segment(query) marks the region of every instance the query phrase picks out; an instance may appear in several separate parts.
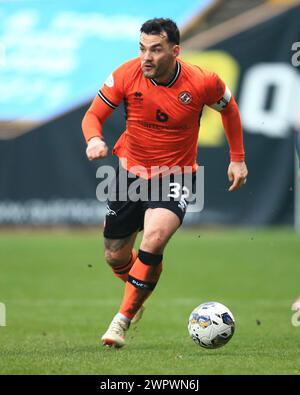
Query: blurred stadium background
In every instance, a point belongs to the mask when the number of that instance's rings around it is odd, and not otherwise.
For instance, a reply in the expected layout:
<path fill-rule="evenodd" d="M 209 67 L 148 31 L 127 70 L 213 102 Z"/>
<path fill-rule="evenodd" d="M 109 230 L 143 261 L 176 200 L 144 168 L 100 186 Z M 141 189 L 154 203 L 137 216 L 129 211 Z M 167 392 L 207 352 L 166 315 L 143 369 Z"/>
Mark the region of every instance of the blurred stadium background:
<path fill-rule="evenodd" d="M 188 276 L 181 293 L 191 297 L 184 310 L 187 315 L 199 298 L 217 298 L 234 305 L 246 323 L 245 304 L 255 297 L 255 290 L 248 285 L 261 281 L 257 299 L 267 304 L 254 304 L 249 310 L 269 314 L 272 302 L 286 313 L 284 320 L 289 320 L 290 306 L 298 294 L 300 251 L 299 245 L 300 215 L 300 188 L 297 176 L 299 164 L 295 149 L 295 135 L 300 132 L 300 53 L 300 1 L 233 0 L 145 1 L 134 2 L 117 0 L 106 2 L 87 0 L 15 1 L 0 1 L 0 301 L 7 305 L 7 328 L 0 328 L 0 341 L 7 347 L 0 366 L 0 372 L 56 372 L 57 361 L 65 356 L 62 351 L 50 368 L 47 364 L 34 365 L 35 350 L 30 348 L 32 343 L 45 347 L 43 331 L 55 331 L 54 318 L 62 322 L 66 313 L 71 326 L 77 300 L 90 290 L 96 301 L 116 291 L 114 280 L 102 260 L 100 230 L 106 205 L 96 200 L 97 172 L 98 166 L 118 163 L 111 155 L 101 162 L 89 163 L 85 155 L 85 145 L 81 130 L 81 120 L 91 101 L 111 71 L 123 62 L 138 55 L 139 26 L 147 19 L 160 16 L 173 18 L 180 26 L 182 37 L 182 59 L 215 70 L 227 83 L 237 100 L 242 116 L 249 177 L 246 187 L 232 195 L 227 193 L 228 148 L 218 114 L 208 109 L 203 114 L 199 139 L 198 162 L 205 167 L 205 204 L 202 213 L 188 214 L 178 238 L 180 248 L 189 248 L 188 261 L 202 260 L 201 250 L 207 248 L 205 265 L 191 268 L 192 276 L 207 277 L 208 283 L 197 297 L 188 287 Z M 226 270 L 228 248 L 240 249 L 237 261 L 246 255 L 248 264 L 257 269 L 249 272 L 245 289 L 232 293 L 220 282 L 216 291 L 213 273 L 220 272 L 231 285 L 231 275 L 239 282 L 245 281 L 241 267 L 232 265 Z M 124 110 L 121 106 L 105 124 L 104 133 L 110 150 L 124 129 Z M 32 360 L 17 364 L 14 358 L 14 339 L 19 339 L 23 332 L 22 326 L 25 331 Z M 82 289 L 70 278 L 72 261 L 75 266 L 75 273 L 86 282 Z M 165 279 L 180 276 L 180 262 L 174 262 Z M 81 271 L 82 261 L 91 268 L 97 266 L 92 279 Z M 277 290 L 282 284 L 282 294 L 266 291 L 266 285 L 271 278 Z M 198 373 L 191 367 L 162 371 L 166 373 Z M 194 237 L 197 242 L 207 230 L 208 238 L 197 252 L 198 244 L 190 244 Z M 87 303 L 91 315 L 102 306 Z M 218 258 L 213 259 L 210 248 L 220 249 Z M 172 307 L 172 291 L 178 297 L 177 289 L 166 293 Z M 83 332 L 95 324 L 86 317 L 87 323 Z M 109 290 L 100 284 L 103 276 L 109 285 Z M 157 310 L 163 323 L 162 306 L 158 304 Z M 65 288 L 68 296 L 59 291 L 55 284 Z M 103 329 L 112 317 L 108 310 Z M 293 369 L 294 358 L 288 373 L 300 373 Z M 53 341 L 64 342 L 61 338 L 53 335 Z M 82 372 L 94 371 L 89 364 Z M 84 315 L 86 305 L 82 304 L 79 310 Z M 50 267 L 55 267 L 59 272 L 49 273 Z M 78 372 L 69 360 L 71 372 Z M 279 372 L 280 363 L 270 373 Z M 264 272 L 260 272 L 259 261 L 264 266 Z M 225 372 L 217 363 L 216 371 Z M 54 277 L 58 273 L 63 277 L 59 280 Z M 206 373 L 215 372 L 208 366 Z M 79 248 L 72 246 L 73 239 Z M 75 302 L 69 303 L 73 294 Z"/>

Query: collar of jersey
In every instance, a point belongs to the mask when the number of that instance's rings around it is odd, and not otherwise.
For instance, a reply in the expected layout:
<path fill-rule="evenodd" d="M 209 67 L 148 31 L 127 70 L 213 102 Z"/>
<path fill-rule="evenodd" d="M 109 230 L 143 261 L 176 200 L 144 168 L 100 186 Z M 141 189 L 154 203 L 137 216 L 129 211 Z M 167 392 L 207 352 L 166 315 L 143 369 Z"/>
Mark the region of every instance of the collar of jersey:
<path fill-rule="evenodd" d="M 177 60 L 176 62 L 176 69 L 175 73 L 173 77 L 170 81 L 169 83 L 165 84 L 161 84 L 157 83 L 154 79 L 150 79 L 151 83 L 156 86 L 164 86 L 169 88 L 169 87 L 173 86 L 179 77 L 181 69 L 181 66 L 179 62 Z"/>

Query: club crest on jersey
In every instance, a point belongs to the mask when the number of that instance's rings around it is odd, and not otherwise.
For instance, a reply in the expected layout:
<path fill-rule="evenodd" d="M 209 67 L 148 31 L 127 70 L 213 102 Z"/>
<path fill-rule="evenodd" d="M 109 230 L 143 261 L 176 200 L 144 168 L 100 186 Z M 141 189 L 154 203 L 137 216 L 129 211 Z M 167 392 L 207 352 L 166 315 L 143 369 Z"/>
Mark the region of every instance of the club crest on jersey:
<path fill-rule="evenodd" d="M 184 91 L 186 92 L 181 92 L 178 97 L 179 101 L 184 104 L 188 104 L 192 102 L 192 97 L 191 93 Z"/>

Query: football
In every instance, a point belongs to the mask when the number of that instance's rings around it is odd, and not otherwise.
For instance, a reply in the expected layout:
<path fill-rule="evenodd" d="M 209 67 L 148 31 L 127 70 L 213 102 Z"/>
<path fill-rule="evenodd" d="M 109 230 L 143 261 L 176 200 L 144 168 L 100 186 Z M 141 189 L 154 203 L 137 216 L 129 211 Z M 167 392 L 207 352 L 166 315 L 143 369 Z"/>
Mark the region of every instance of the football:
<path fill-rule="evenodd" d="M 218 348 L 224 346 L 233 336 L 235 329 L 235 322 L 234 317 L 230 310 L 225 306 L 218 302 L 211 301 L 201 304 L 191 312 L 188 322 L 188 331 L 190 336 L 195 343 L 202 347 L 210 349 Z"/>

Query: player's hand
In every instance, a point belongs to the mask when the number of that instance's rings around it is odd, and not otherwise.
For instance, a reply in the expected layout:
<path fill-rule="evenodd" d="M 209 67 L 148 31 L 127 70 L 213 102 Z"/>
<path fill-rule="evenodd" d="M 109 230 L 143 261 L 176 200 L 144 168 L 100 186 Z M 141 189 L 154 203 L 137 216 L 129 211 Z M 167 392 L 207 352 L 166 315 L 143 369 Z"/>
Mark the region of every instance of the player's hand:
<path fill-rule="evenodd" d="M 246 166 L 245 162 L 231 162 L 228 168 L 228 175 L 229 181 L 233 183 L 232 184 L 228 190 L 230 192 L 231 192 L 240 188 L 245 184 L 247 179 L 246 178 L 248 174 L 247 166 Z"/>
<path fill-rule="evenodd" d="M 98 159 L 101 159 L 107 156 L 108 150 L 108 148 L 105 142 L 98 137 L 94 137 L 89 140 L 86 151 L 87 156 L 90 161 Z"/>

